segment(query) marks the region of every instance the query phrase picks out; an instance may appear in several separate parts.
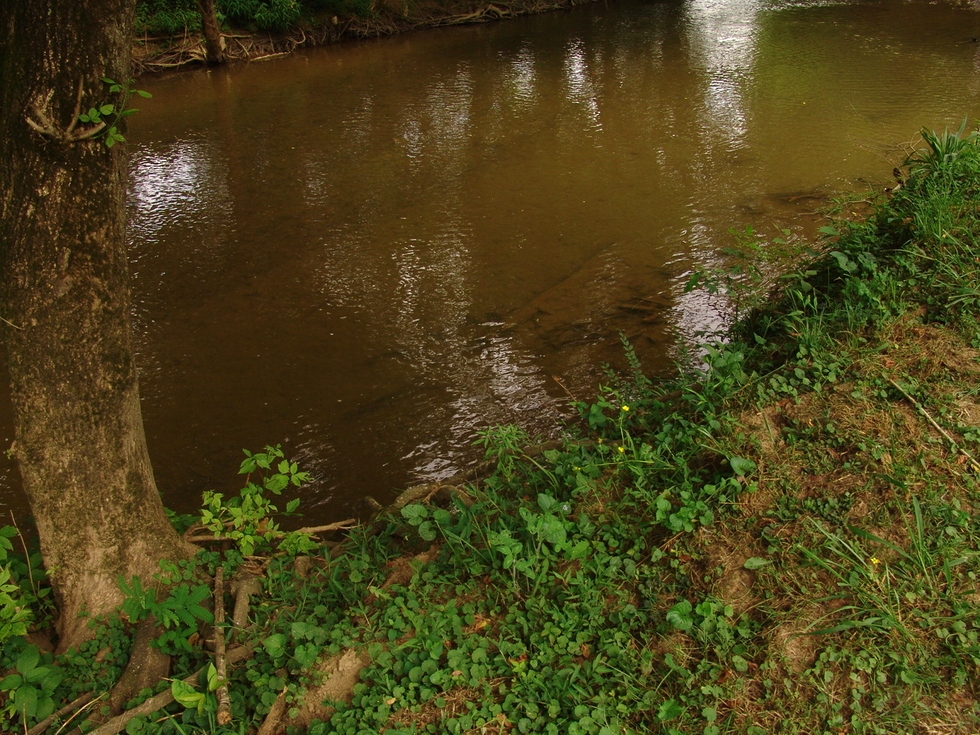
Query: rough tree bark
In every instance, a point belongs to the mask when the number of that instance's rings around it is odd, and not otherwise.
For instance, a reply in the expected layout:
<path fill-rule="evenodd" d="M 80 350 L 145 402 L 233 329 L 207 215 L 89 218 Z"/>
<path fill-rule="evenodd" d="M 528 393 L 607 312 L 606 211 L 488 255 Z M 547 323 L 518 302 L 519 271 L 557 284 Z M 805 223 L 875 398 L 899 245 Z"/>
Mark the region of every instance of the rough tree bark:
<path fill-rule="evenodd" d="M 130 305 L 124 231 L 124 174 L 121 145 L 108 149 L 101 139 L 84 137 L 94 126 L 74 122 L 80 109 L 120 101 L 100 78 L 127 81 L 135 0 L 3 0 L 0 4 L 0 320 L 0 335 L 7 351 L 15 418 L 14 451 L 40 537 L 41 549 L 59 608 L 59 649 L 65 650 L 86 636 L 84 612 L 99 617 L 122 601 L 116 578 L 138 576 L 149 582 L 161 559 L 177 560 L 189 553 L 168 522 L 155 484 L 146 446 L 130 337 Z"/>
<path fill-rule="evenodd" d="M 218 65 L 226 63 L 224 38 L 222 37 L 216 15 L 215 0 L 198 0 L 198 6 L 202 21 L 202 28 L 206 47 L 207 61 L 208 65 Z"/>

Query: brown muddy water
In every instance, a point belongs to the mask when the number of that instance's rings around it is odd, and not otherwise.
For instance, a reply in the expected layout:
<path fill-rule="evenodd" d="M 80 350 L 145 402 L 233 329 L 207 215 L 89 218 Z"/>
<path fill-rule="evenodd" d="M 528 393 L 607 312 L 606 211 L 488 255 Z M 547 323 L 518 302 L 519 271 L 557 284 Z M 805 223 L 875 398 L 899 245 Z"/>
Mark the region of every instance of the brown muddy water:
<path fill-rule="evenodd" d="M 953 127 L 980 114 L 980 14 L 922 2 L 777 2 L 773 0 L 692 0 L 665 3 L 627 0 L 504 23 L 447 29 L 317 50 L 265 63 L 141 80 L 153 96 L 132 120 L 129 207 L 135 326 L 146 429 L 159 485 L 168 506 L 189 512 L 204 489 L 234 490 L 241 450 L 279 442 L 316 476 L 304 495 L 308 521 L 347 516 L 366 493 L 383 502 L 411 483 L 452 476 L 478 459 L 471 441 L 489 423 L 518 423 L 534 433 L 554 434 L 571 400 L 594 397 L 604 362 L 623 364 L 618 333 L 629 336 L 650 372 L 667 370 L 679 342 L 718 322 L 719 304 L 682 290 L 691 268 L 718 262 L 721 248 L 733 244 L 730 228 L 809 235 L 822 223 L 812 212 L 831 191 L 882 188 L 919 127 Z M 0 458 L 0 505 L 23 509 L 16 469 Z M 12 441 L 9 396 L 0 393 L 0 441 Z"/>

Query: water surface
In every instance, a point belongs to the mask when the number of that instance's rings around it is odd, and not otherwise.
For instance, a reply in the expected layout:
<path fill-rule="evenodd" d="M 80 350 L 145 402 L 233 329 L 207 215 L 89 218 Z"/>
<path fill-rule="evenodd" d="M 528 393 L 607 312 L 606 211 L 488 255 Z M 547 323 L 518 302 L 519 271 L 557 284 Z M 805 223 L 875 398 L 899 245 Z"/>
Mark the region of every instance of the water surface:
<path fill-rule="evenodd" d="M 651 373 L 668 368 L 677 341 L 717 322 L 716 303 L 682 290 L 691 268 L 717 263 L 733 228 L 807 235 L 822 223 L 812 212 L 831 191 L 882 188 L 918 128 L 955 126 L 978 113 L 980 15 L 926 2 L 779 2 L 767 0 L 620 1 L 504 23 L 447 29 L 315 50 L 275 61 L 140 80 L 152 94 L 132 123 L 129 204 L 134 310 L 144 416 L 157 479 L 168 506 L 191 511 L 203 489 L 234 490 L 241 448 L 280 442 L 316 476 L 303 504 L 313 520 L 343 517 L 365 493 L 384 501 L 410 483 L 451 476 L 474 462 L 474 433 L 489 424 L 516 422 L 537 433 L 553 434 L 571 399 L 592 398 L 604 363 L 623 364 L 619 333 L 627 335 Z M 0 503 L 22 508 L 15 469 L 0 459 Z M 7 393 L 0 395 L 0 439 L 12 437 Z"/>

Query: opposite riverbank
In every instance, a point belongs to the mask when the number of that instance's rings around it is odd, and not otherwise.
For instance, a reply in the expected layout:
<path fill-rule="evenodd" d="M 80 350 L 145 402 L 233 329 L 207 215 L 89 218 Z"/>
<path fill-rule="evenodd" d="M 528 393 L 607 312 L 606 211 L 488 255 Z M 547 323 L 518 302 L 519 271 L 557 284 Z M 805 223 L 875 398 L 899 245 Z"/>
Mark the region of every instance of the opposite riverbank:
<path fill-rule="evenodd" d="M 485 0 L 217 0 L 209 0 L 216 10 L 214 29 L 219 32 L 226 62 L 261 61 L 279 57 L 300 49 L 352 40 L 372 38 L 421 29 L 488 22 L 571 8 L 596 0 L 504 0 L 489 2 Z M 201 0 L 141 0 L 138 5 L 133 62 L 136 75 L 202 65 L 208 63 L 208 50 L 202 30 Z M 978 9 L 980 0 L 945 0 L 950 5 Z"/>
<path fill-rule="evenodd" d="M 296 21 L 265 27 L 253 20 L 237 26 L 226 19 L 221 30 L 225 56 L 229 62 L 268 60 L 304 48 L 326 45 L 344 41 L 379 37 L 416 30 L 495 21 L 575 7 L 596 0 L 508 0 L 488 3 L 484 0 L 426 0 L 418 2 L 403 0 L 381 0 L 363 7 L 350 3 L 337 3 L 335 9 L 322 10 L 296 17 Z M 133 56 L 135 74 L 159 72 L 207 63 L 208 57 L 199 14 L 193 9 L 185 9 L 186 2 L 176 0 L 171 3 L 145 3 L 141 13 Z"/>

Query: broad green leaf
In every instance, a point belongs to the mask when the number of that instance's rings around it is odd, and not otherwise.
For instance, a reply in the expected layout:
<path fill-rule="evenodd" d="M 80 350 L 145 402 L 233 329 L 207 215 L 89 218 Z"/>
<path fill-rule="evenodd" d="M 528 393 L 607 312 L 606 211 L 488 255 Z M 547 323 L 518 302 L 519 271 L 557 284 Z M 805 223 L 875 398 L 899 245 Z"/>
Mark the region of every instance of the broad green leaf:
<path fill-rule="evenodd" d="M 53 713 L 55 709 L 55 703 L 52 697 L 47 695 L 40 696 L 36 706 L 35 717 L 38 720 L 43 720 Z"/>
<path fill-rule="evenodd" d="M 424 506 L 417 503 L 404 506 L 401 510 L 401 515 L 412 525 L 417 525 L 429 517 L 428 509 Z"/>
<path fill-rule="evenodd" d="M 288 485 L 289 481 L 288 476 L 281 474 L 277 474 L 268 478 L 265 482 L 265 488 L 271 492 L 278 495 Z"/>
<path fill-rule="evenodd" d="M 571 560 L 584 558 L 588 553 L 591 548 L 590 542 L 586 540 L 582 540 L 575 544 L 569 552 L 569 557 Z"/>
<path fill-rule="evenodd" d="M 46 667 L 46 674 L 41 684 L 42 691 L 46 694 L 51 694 L 63 680 L 64 674 L 63 670 L 56 666 Z"/>
<path fill-rule="evenodd" d="M 452 514 L 446 510 L 437 508 L 432 512 L 432 518 L 437 524 L 442 525 L 449 523 L 452 519 Z"/>
<path fill-rule="evenodd" d="M 686 600 L 681 600 L 669 609 L 666 615 L 666 621 L 677 630 L 686 631 L 690 630 L 693 626 L 693 619 L 691 615 L 692 610 L 692 606 L 690 602 Z"/>
<path fill-rule="evenodd" d="M 755 570 L 771 564 L 771 561 L 760 557 L 749 557 L 743 564 L 743 568 L 750 570 Z"/>
<path fill-rule="evenodd" d="M 24 678 L 18 674 L 11 674 L 0 680 L 0 691 L 8 691 L 19 687 L 24 683 Z"/>
<path fill-rule="evenodd" d="M 223 682 L 219 677 L 215 666 L 213 663 L 209 663 L 206 672 L 208 691 L 213 692 L 219 688 Z"/>
<path fill-rule="evenodd" d="M 747 475 L 756 470 L 756 463 L 749 459 L 734 456 L 729 458 L 729 463 L 734 473 L 738 476 Z"/>
<path fill-rule="evenodd" d="M 188 709 L 199 709 L 203 707 L 206 698 L 204 694 L 198 691 L 190 684 L 181 680 L 173 680 L 171 686 L 171 693 L 175 701 Z"/>
<path fill-rule="evenodd" d="M 38 648 L 32 645 L 27 647 L 20 655 L 17 660 L 15 666 L 16 670 L 26 678 L 30 675 L 37 666 L 40 659 L 40 654 Z"/>
<path fill-rule="evenodd" d="M 267 637 L 263 642 L 263 646 L 272 658 L 279 658 L 285 654 L 285 646 L 287 639 L 284 634 L 274 634 Z"/>
<path fill-rule="evenodd" d="M 43 666 L 38 666 L 25 674 L 25 680 L 31 684 L 36 684 L 43 681 L 51 671 L 49 667 Z"/>
<path fill-rule="evenodd" d="M 13 702 L 14 710 L 20 713 L 25 713 L 28 719 L 35 719 L 38 702 L 38 692 L 35 688 L 28 686 L 20 686 L 14 693 Z"/>
<path fill-rule="evenodd" d="M 567 536 L 564 524 L 558 519 L 550 515 L 542 517 L 538 536 L 550 544 L 557 547 L 565 543 Z"/>
<path fill-rule="evenodd" d="M 423 521 L 418 527 L 419 534 L 422 539 L 426 541 L 433 541 L 437 536 L 437 532 L 431 521 Z"/>
<path fill-rule="evenodd" d="M 662 722 L 677 718 L 684 712 L 683 708 L 673 699 L 669 699 L 662 703 L 658 709 L 657 715 L 657 719 Z"/>

